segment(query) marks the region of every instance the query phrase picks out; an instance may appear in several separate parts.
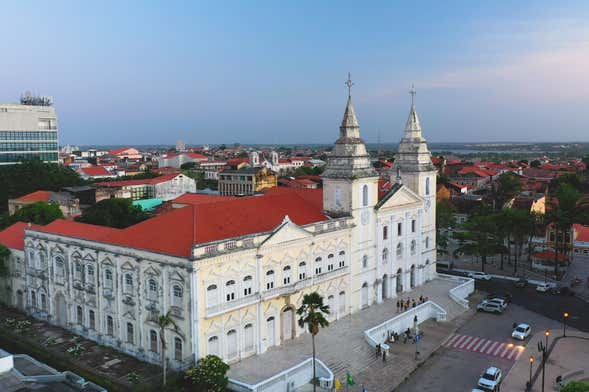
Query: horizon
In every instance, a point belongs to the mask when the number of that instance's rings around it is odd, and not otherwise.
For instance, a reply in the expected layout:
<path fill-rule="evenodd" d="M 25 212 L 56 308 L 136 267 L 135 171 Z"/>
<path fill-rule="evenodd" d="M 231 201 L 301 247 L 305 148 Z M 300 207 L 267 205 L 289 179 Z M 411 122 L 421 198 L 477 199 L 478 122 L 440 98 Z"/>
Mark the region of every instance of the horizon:
<path fill-rule="evenodd" d="M 589 28 L 584 22 L 589 16 L 589 3 L 580 1 L 544 2 L 497 3 L 472 5 L 459 1 L 441 4 L 432 1 L 413 5 L 384 3 L 356 8 L 349 1 L 335 6 L 305 2 L 289 5 L 260 2 L 255 7 L 239 4 L 198 4 L 142 2 L 86 4 L 64 1 L 47 4 L 24 2 L 5 4 L 0 31 L 5 37 L 19 30 L 19 39 L 0 42 L 0 50 L 5 54 L 0 101 L 16 101 L 25 90 L 54 97 L 62 145 L 173 145 L 178 139 L 190 144 L 302 144 L 332 144 L 337 138 L 347 96 L 346 77 L 350 71 L 354 82 L 352 93 L 363 139 L 370 143 L 399 143 L 410 107 L 409 87 L 414 83 L 417 90 L 416 103 L 427 142 L 436 143 L 588 143 L 589 76 L 585 70 L 589 60 Z"/>

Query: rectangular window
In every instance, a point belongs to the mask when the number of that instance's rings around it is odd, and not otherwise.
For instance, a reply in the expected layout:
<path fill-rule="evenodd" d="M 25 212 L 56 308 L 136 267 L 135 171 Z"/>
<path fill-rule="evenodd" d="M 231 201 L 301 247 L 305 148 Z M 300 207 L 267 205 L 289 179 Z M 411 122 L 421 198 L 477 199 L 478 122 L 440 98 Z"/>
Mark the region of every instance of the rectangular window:
<path fill-rule="evenodd" d="M 95 312 L 92 310 L 90 310 L 89 313 L 89 326 L 91 329 L 95 329 Z"/>
<path fill-rule="evenodd" d="M 383 226 L 383 240 L 387 240 L 388 238 L 388 226 Z"/>
<path fill-rule="evenodd" d="M 398 236 L 401 236 L 402 234 L 402 222 L 399 222 L 397 226 Z"/>
<path fill-rule="evenodd" d="M 416 220 L 412 220 L 411 224 L 412 232 L 415 233 L 416 229 Z"/>

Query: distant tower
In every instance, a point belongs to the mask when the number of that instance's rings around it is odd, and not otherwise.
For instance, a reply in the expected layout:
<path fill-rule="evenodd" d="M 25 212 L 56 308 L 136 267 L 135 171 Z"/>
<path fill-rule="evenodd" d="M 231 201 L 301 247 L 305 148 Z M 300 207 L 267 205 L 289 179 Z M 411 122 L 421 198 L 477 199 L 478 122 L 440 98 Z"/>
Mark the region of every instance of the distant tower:
<path fill-rule="evenodd" d="M 277 152 L 276 151 L 272 151 L 271 154 L 271 163 L 275 170 L 278 168 L 279 164 L 279 157 Z"/>
<path fill-rule="evenodd" d="M 250 153 L 250 158 L 249 156 L 250 162 L 250 166 L 255 167 L 259 166 L 259 156 L 258 152 L 254 151 L 253 151 L 251 152 Z"/>
<path fill-rule="evenodd" d="M 178 140 L 176 143 L 176 150 L 179 151 L 184 151 L 186 150 L 186 146 L 184 141 L 182 140 Z"/>

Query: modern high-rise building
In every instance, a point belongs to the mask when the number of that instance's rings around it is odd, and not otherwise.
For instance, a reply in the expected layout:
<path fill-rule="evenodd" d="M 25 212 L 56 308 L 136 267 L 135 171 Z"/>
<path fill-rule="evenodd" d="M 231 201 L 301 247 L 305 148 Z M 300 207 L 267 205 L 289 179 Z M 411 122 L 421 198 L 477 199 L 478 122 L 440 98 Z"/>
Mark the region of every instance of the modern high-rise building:
<path fill-rule="evenodd" d="M 58 136 L 57 117 L 50 98 L 41 97 L 33 97 L 28 94 L 21 97 L 20 103 L 0 104 L 0 165 L 14 164 L 26 160 L 41 160 L 47 162 L 58 162 Z"/>

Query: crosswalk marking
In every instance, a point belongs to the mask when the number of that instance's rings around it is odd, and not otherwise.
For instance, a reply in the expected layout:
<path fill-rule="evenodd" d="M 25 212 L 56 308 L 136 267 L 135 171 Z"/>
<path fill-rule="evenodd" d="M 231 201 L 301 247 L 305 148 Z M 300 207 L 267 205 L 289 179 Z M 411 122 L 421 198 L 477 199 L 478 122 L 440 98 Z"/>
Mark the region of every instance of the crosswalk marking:
<path fill-rule="evenodd" d="M 485 355 L 493 356 L 513 361 L 517 360 L 523 351 L 523 346 L 510 343 L 495 341 L 481 337 L 458 334 L 452 334 L 442 345 L 445 347 L 476 352 Z"/>

